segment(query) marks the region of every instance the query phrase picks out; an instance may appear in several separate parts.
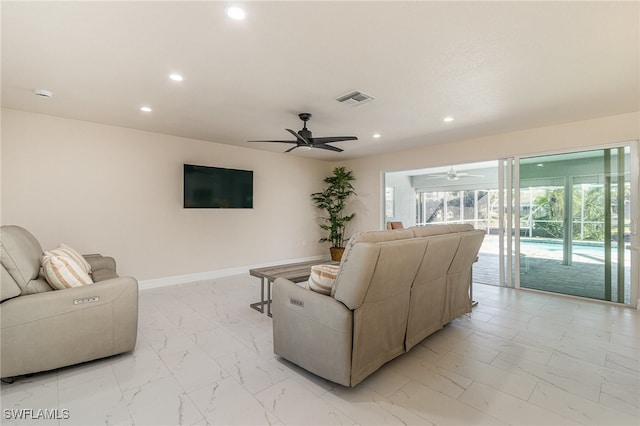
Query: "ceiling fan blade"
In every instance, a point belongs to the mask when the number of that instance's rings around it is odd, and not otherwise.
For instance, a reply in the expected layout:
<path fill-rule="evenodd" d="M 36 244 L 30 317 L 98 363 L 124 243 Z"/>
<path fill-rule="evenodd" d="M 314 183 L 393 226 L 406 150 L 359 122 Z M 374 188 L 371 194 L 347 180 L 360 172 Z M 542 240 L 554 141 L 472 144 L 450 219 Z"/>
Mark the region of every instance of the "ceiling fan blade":
<path fill-rule="evenodd" d="M 299 145 L 297 145 L 293 147 L 286 150 L 285 153 L 291 152 L 293 150 L 299 147 Z"/>
<path fill-rule="evenodd" d="M 358 138 L 354 136 L 335 136 L 333 137 L 326 137 L 312 138 L 312 143 L 316 144 L 320 143 L 321 144 L 333 142 L 337 142 L 354 140 L 358 140 Z"/>
<path fill-rule="evenodd" d="M 280 143 L 288 143 L 296 144 L 300 143 L 297 141 L 293 141 L 275 140 L 253 140 L 251 141 L 246 141 L 249 142 L 261 142 Z"/>
<path fill-rule="evenodd" d="M 306 145 L 311 145 L 311 144 L 307 139 L 303 137 L 298 133 L 293 130 L 289 129 L 285 129 L 297 138 L 298 140 Z"/>
<path fill-rule="evenodd" d="M 337 152 L 341 152 L 344 150 L 342 149 L 328 145 L 315 143 L 315 144 L 312 145 L 314 149 L 316 149 L 315 148 L 328 150 Z"/>

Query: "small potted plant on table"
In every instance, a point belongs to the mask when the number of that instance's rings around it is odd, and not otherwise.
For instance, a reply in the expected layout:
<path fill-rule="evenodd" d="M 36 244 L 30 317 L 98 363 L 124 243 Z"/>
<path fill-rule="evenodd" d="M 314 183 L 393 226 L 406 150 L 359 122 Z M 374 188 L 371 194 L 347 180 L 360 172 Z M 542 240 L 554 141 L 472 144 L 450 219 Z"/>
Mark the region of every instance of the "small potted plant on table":
<path fill-rule="evenodd" d="M 324 191 L 311 194 L 311 197 L 316 207 L 326 212 L 326 216 L 321 217 L 322 222 L 320 226 L 323 230 L 328 231 L 328 235 L 320 240 L 320 242 L 331 242 L 331 252 L 332 260 L 339 262 L 344 251 L 345 235 L 345 225 L 355 217 L 355 212 L 348 215 L 344 213 L 347 199 L 356 193 L 352 184 L 355 179 L 351 171 L 347 171 L 345 167 L 337 167 L 333 170 L 333 174 L 325 178 L 324 182 L 328 185 Z"/>

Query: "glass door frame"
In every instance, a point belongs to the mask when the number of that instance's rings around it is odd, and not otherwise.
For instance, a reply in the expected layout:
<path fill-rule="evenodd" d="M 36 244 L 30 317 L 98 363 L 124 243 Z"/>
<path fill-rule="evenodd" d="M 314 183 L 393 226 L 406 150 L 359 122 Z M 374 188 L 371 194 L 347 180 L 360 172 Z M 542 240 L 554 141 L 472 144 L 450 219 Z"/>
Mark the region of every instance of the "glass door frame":
<path fill-rule="evenodd" d="M 624 250 L 630 252 L 631 265 L 630 278 L 631 292 L 630 297 L 632 306 L 640 310 L 640 236 L 638 230 L 638 221 L 640 217 L 640 145 L 637 140 L 626 142 L 617 146 L 630 147 L 630 173 L 631 189 L 630 234 L 630 239 L 629 244 L 625 244 Z M 636 194 L 635 198 L 632 194 Z"/>

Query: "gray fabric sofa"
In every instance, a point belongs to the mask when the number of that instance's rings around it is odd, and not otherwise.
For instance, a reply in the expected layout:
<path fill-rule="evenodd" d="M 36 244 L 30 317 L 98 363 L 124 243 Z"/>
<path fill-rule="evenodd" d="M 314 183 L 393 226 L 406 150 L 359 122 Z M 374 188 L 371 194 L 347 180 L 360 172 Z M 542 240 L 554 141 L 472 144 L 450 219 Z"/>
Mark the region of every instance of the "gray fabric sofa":
<path fill-rule="evenodd" d="M 54 291 L 41 274 L 43 250 L 36 238 L 25 229 L 17 226 L 1 226 L 0 231 L 1 251 L 0 308 L 0 377 L 7 378 L 71 365 L 133 350 L 136 344 L 138 313 L 138 282 L 132 277 L 117 277 L 114 258 L 97 255 L 84 256 L 91 266 L 94 284 Z"/>
<path fill-rule="evenodd" d="M 367 232 L 353 235 L 345 250 L 331 296 L 313 292 L 280 277 L 274 282 L 272 303 L 274 352 L 286 359 L 321 377 L 346 386 L 355 386 L 387 362 L 410 349 L 425 338 L 459 316 L 471 312 L 470 288 L 471 270 L 485 235 L 484 231 L 474 229 L 469 225 L 434 225 L 406 229 Z"/>

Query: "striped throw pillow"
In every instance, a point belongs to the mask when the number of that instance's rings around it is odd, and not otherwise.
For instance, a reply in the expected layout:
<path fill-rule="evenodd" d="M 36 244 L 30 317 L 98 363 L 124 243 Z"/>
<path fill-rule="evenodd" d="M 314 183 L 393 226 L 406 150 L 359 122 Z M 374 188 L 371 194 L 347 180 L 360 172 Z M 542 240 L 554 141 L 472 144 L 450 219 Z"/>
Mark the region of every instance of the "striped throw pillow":
<path fill-rule="evenodd" d="M 68 257 L 77 263 L 87 274 L 91 274 L 91 266 L 79 252 L 70 246 L 61 242 L 56 249 L 50 251 L 51 254 L 57 256 L 64 256 Z"/>
<path fill-rule="evenodd" d="M 339 265 L 314 265 L 311 269 L 311 273 L 306 288 L 319 293 L 327 295 L 330 295 L 339 271 Z"/>
<path fill-rule="evenodd" d="M 42 262 L 43 271 L 46 281 L 55 289 L 64 289 L 92 284 L 93 282 L 91 278 L 81 265 L 74 260 L 67 256 L 56 255 L 51 252 L 45 251 Z"/>

